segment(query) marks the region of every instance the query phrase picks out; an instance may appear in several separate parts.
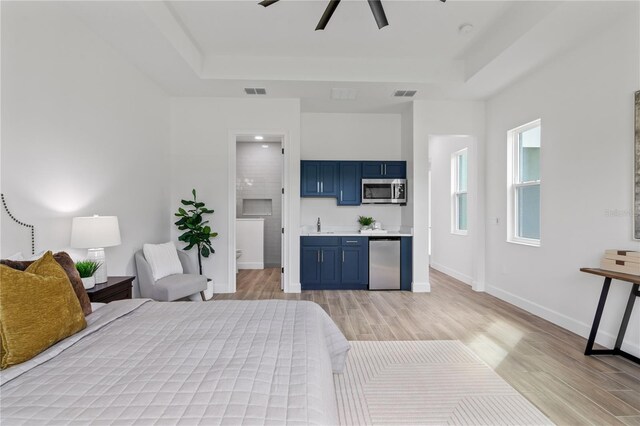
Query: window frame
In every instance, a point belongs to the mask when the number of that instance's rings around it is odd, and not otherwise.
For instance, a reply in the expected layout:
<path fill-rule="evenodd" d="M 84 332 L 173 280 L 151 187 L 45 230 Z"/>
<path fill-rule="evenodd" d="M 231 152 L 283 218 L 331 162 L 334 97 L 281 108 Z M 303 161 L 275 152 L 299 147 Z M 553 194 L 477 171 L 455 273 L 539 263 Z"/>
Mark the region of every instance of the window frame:
<path fill-rule="evenodd" d="M 542 152 L 542 131 L 541 118 L 517 127 L 508 131 L 508 204 L 508 221 L 507 242 L 537 247 L 541 247 L 542 237 L 542 219 L 540 216 L 540 238 L 537 239 L 518 236 L 519 222 L 518 190 L 522 188 L 529 187 L 538 186 L 541 195 L 542 183 L 542 177 L 541 166 L 542 160 L 540 155 L 539 162 L 539 175 L 537 180 L 531 181 L 520 182 L 520 153 L 519 146 L 520 140 L 519 135 L 536 127 L 540 127 L 540 152 Z M 541 213 L 542 200 L 540 198 L 540 203 L 539 208 Z"/>
<path fill-rule="evenodd" d="M 469 201 L 468 188 L 469 190 L 469 175 L 468 171 L 469 157 L 469 151 L 467 147 L 453 153 L 451 157 L 451 234 L 464 236 L 468 235 Z M 459 229 L 460 215 L 459 196 L 463 194 L 467 195 L 467 229 Z M 466 155 L 467 174 L 467 189 L 463 191 L 460 190 L 459 171 L 459 159 L 462 155 Z"/>

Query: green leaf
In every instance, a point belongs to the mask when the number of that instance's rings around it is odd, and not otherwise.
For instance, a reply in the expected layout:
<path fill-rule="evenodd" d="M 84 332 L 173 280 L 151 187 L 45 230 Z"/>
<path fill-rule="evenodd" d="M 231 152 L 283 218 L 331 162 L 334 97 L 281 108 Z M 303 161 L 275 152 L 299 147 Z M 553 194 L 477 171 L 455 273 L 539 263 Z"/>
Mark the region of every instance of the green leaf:
<path fill-rule="evenodd" d="M 201 253 L 203 257 L 208 257 L 210 253 L 210 249 L 206 246 L 205 246 L 201 248 Z"/>
<path fill-rule="evenodd" d="M 214 238 L 218 236 L 218 234 L 219 233 L 215 232 L 210 234 L 210 238 Z"/>
<path fill-rule="evenodd" d="M 193 205 L 194 203 L 193 201 L 187 200 L 182 199 L 181 202 L 184 205 Z"/>
<path fill-rule="evenodd" d="M 196 190 L 194 189 L 192 189 L 192 193 L 195 201 L 196 198 Z"/>

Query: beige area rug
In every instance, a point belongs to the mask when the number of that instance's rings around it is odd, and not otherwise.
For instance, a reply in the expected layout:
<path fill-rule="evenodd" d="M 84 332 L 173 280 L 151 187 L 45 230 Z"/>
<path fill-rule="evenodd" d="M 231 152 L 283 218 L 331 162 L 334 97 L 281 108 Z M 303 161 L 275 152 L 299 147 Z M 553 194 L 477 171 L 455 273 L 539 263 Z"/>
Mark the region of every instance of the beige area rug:
<path fill-rule="evenodd" d="M 334 376 L 340 421 L 342 425 L 444 425 L 448 424 L 471 425 L 549 425 L 553 423 L 532 404 L 501 378 L 460 341 L 392 341 L 380 342 L 354 341 L 349 355 L 345 374 Z"/>

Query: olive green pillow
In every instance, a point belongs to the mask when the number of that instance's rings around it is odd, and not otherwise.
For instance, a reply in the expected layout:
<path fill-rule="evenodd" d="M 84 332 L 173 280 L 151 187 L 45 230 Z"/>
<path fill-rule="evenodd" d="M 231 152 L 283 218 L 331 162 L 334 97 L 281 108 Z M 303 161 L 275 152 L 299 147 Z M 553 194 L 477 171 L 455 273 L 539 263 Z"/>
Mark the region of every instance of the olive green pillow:
<path fill-rule="evenodd" d="M 4 265 L 0 265 L 0 370 L 27 361 L 57 342 L 85 328 L 86 323 L 82 309 L 64 269 L 55 261 L 51 252 L 47 252 L 44 256 L 29 266 L 24 272 L 13 269 Z"/>

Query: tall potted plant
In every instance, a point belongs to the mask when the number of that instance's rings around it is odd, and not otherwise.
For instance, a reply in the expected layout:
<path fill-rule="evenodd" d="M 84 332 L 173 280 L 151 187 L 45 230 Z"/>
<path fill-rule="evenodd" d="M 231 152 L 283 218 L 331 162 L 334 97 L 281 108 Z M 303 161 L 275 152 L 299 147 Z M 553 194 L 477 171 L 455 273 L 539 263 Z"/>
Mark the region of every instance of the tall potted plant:
<path fill-rule="evenodd" d="M 214 238 L 219 234 L 211 231 L 208 220 L 203 220 L 203 215 L 214 213 L 214 210 L 206 208 L 205 204 L 197 200 L 196 190 L 192 189 L 193 200 L 181 200 L 181 204 L 185 207 L 180 207 L 175 215 L 180 218 L 175 224 L 180 231 L 185 231 L 177 238 L 188 245 L 183 250 L 188 250 L 197 247 L 199 273 L 202 275 L 202 257 L 208 258 L 210 254 L 215 252 L 212 246 L 211 238 Z"/>

